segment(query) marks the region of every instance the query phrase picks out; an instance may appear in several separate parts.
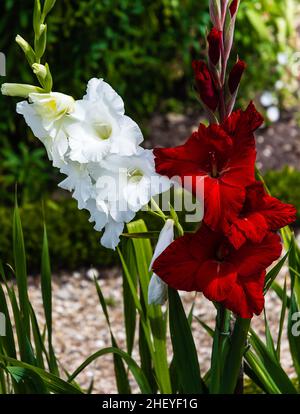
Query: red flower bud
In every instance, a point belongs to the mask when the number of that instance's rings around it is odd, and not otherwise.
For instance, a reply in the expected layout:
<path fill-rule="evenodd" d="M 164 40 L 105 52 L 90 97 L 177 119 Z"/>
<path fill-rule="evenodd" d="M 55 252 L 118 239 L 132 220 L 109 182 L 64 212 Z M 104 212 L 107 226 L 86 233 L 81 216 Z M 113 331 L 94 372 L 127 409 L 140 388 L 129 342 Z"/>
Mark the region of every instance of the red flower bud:
<path fill-rule="evenodd" d="M 207 39 L 209 44 L 209 58 L 213 65 L 217 65 L 219 61 L 221 52 L 222 42 L 222 31 L 218 30 L 214 27 L 209 34 Z"/>
<path fill-rule="evenodd" d="M 236 14 L 239 3 L 239 0 L 233 0 L 229 7 L 229 12 L 230 10 L 231 19 Z"/>
<path fill-rule="evenodd" d="M 229 75 L 228 84 L 230 92 L 233 95 L 235 93 L 238 88 L 244 71 L 246 67 L 246 63 L 239 59 L 238 60 L 232 69 Z"/>
<path fill-rule="evenodd" d="M 196 86 L 199 93 L 201 99 L 206 106 L 213 111 L 215 111 L 218 105 L 219 101 L 218 95 L 215 87 L 213 79 L 209 70 L 205 62 L 201 61 L 193 61 L 192 65 L 195 73 Z"/>

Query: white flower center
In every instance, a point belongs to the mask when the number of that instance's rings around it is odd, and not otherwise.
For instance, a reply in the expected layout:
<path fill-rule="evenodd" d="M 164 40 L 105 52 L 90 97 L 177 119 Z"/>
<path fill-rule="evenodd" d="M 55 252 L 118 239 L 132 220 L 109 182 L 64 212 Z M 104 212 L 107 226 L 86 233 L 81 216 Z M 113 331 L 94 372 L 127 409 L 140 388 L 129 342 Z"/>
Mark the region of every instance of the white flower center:
<path fill-rule="evenodd" d="M 140 169 L 136 168 L 131 168 L 133 169 L 128 169 L 128 174 L 127 172 L 128 178 L 129 178 L 131 182 L 138 182 L 142 179 L 144 174 L 143 173 Z"/>
<path fill-rule="evenodd" d="M 103 122 L 94 122 L 93 125 L 95 131 L 97 135 L 101 140 L 105 140 L 109 138 L 110 137 L 112 132 L 112 128 L 110 124 Z"/>

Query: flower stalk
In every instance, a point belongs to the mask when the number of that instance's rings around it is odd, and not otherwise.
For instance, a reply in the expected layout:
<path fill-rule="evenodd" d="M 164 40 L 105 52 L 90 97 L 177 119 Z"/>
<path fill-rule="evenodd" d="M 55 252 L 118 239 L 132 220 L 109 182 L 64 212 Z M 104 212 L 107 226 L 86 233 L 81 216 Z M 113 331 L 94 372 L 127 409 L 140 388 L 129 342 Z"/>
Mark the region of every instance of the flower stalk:
<path fill-rule="evenodd" d="M 220 393 L 225 394 L 230 394 L 234 393 L 236 387 L 240 372 L 243 356 L 246 348 L 248 332 L 249 331 L 251 319 L 246 319 L 238 317 L 236 320 L 233 332 L 231 338 L 231 342 L 230 347 L 224 368 L 223 373 L 221 384 Z"/>

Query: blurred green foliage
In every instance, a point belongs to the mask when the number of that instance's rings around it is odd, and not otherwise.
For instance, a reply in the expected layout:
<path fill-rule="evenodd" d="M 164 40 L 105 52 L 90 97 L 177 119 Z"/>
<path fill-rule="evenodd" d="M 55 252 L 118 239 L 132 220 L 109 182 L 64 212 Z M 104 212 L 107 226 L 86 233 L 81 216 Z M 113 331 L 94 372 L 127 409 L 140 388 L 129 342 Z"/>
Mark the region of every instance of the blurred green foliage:
<path fill-rule="evenodd" d="M 299 227 L 300 223 L 300 171 L 288 166 L 279 171 L 268 171 L 264 177 L 267 185 L 270 191 L 273 196 L 279 198 L 281 201 L 292 204 L 297 208 L 297 221 L 296 223 Z"/>
<path fill-rule="evenodd" d="M 205 47 L 205 35 L 210 22 L 208 10 L 208 0 L 82 0 L 78 1 L 66 0 L 58 0 L 48 19 L 48 37 L 47 58 L 53 74 L 55 89 L 73 95 L 78 98 L 83 95 L 88 80 L 92 77 L 104 77 L 124 98 L 128 112 L 139 122 L 155 110 L 183 110 L 193 95 L 191 77 L 191 58 L 199 56 Z M 247 99 L 274 84 L 280 75 L 277 63 L 277 54 L 287 48 L 293 36 L 294 25 L 293 16 L 294 0 L 243 0 L 237 21 L 236 42 L 234 60 L 237 53 L 249 63 L 248 70 L 241 94 Z M 2 17 L 0 24 L 0 50 L 7 55 L 7 81 L 33 83 L 33 77 L 20 50 L 14 41 L 16 34 L 21 34 L 27 41 L 32 42 L 32 21 L 33 0 L 2 0 L 0 8 Z M 1 98 L 0 132 L 7 140 L 11 137 L 24 139 L 24 124 L 21 120 L 15 121 L 14 104 L 11 99 Z"/>
<path fill-rule="evenodd" d="M 116 254 L 111 250 L 106 249 L 101 246 L 99 240 L 101 235 L 94 230 L 92 224 L 88 222 L 89 214 L 85 211 L 78 211 L 75 200 L 69 199 L 65 199 L 58 201 L 47 201 L 44 208 L 53 270 L 57 270 L 64 269 L 73 270 L 91 266 L 108 266 L 116 263 Z M 20 210 L 26 243 L 27 255 L 29 259 L 30 267 L 29 272 L 40 272 L 40 252 L 37 251 L 37 246 L 42 246 L 43 223 L 42 202 L 24 205 Z M 11 263 L 12 257 L 12 219 L 13 209 L 9 207 L 0 206 L 0 246 L 1 256 L 5 262 Z"/>

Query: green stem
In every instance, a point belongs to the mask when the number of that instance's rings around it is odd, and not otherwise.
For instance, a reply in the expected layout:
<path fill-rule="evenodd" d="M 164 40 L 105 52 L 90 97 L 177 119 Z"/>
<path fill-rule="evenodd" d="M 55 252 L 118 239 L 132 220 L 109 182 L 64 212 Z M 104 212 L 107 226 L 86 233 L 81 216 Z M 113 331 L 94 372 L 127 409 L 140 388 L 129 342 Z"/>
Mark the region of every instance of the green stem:
<path fill-rule="evenodd" d="M 228 340 L 229 330 L 230 313 L 223 305 L 217 304 L 217 309 L 216 324 L 214 334 L 212 353 L 211 364 L 211 370 L 210 393 L 213 394 L 217 394 L 219 393 L 221 377 L 224 364 L 225 351 L 226 351 L 225 345 Z"/>
<path fill-rule="evenodd" d="M 240 371 L 241 364 L 245 349 L 247 338 L 248 331 L 250 326 L 251 319 L 237 318 L 231 339 L 230 349 L 227 357 L 225 363 L 223 374 L 221 381 L 221 386 L 220 390 L 222 394 L 233 394 L 236 387 Z"/>

